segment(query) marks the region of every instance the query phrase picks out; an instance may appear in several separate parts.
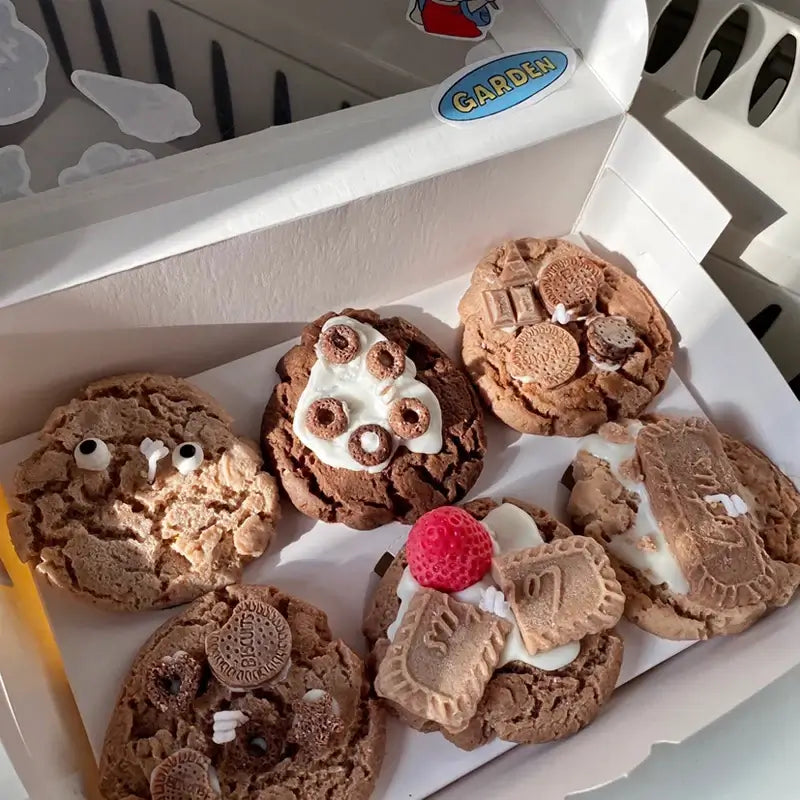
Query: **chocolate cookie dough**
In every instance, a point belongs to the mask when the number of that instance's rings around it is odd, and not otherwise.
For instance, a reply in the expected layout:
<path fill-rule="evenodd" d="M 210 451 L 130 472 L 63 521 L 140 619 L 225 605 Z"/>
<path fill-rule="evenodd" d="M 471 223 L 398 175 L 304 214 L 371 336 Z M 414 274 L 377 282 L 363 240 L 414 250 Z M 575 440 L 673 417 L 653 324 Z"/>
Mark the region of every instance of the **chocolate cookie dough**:
<path fill-rule="evenodd" d="M 644 422 L 609 423 L 584 441 L 572 467 L 572 487 L 568 510 L 576 528 L 605 546 L 626 595 L 626 616 L 647 631 L 668 639 L 701 639 L 744 631 L 770 608 L 786 604 L 800 583 L 800 496 L 788 479 L 762 454 L 751 447 L 721 434 L 706 420 L 654 418 Z"/>
<path fill-rule="evenodd" d="M 464 364 L 485 403 L 504 423 L 525 434 L 583 436 L 611 419 L 638 416 L 664 387 L 673 361 L 672 339 L 664 314 L 650 293 L 639 281 L 595 255 L 563 240 L 523 238 L 509 241 L 489 252 L 474 270 L 470 287 L 458 305 L 463 326 L 462 353 Z"/>
<path fill-rule="evenodd" d="M 398 554 L 382 577 L 364 622 L 364 632 L 371 650 L 370 668 L 376 675 L 376 690 L 389 708 L 407 724 L 423 732 L 439 731 L 461 749 L 471 750 L 496 738 L 519 743 L 543 743 L 574 734 L 593 720 L 614 689 L 622 662 L 623 642 L 612 629 L 622 612 L 624 597 L 608 561 L 594 542 L 576 536 L 544 510 L 509 498 L 501 506 L 489 499 L 479 499 L 463 506 L 474 518 L 485 521 L 500 552 L 495 557 L 493 575 L 506 589 L 515 613 L 487 577 L 465 593 L 448 594 L 430 589 L 419 589 L 410 575 L 405 549 Z M 522 514 L 532 532 L 514 526 Z M 541 543 L 529 548 L 531 535 Z M 526 662 L 512 658 L 524 653 Z M 501 511 L 504 520 L 490 515 Z M 539 667 L 530 663 L 537 654 Z M 436 662 L 447 658 L 446 668 Z M 509 637 L 517 637 L 509 648 Z"/>
<path fill-rule="evenodd" d="M 239 580 L 244 565 L 262 554 L 271 543 L 280 508 L 276 481 L 261 469 L 263 461 L 254 446 L 234 435 L 228 414 L 212 399 L 186 381 L 168 376 L 137 374 L 104 379 L 88 385 L 72 402 L 53 411 L 40 434 L 41 446 L 17 468 L 9 527 L 19 558 L 33 565 L 53 583 L 97 604 L 116 610 L 141 610 L 182 604 L 213 589 Z"/>
<path fill-rule="evenodd" d="M 265 456 L 295 507 L 308 516 L 362 530 L 372 529 L 397 519 L 410 524 L 429 509 L 461 499 L 479 478 L 486 446 L 480 404 L 467 378 L 428 337 L 408 322 L 397 317 L 382 318 L 373 311 L 347 309 L 339 315 L 327 314 L 305 328 L 299 343 L 277 363 L 279 381 L 266 408 L 262 425 L 262 443 Z"/>
<path fill-rule="evenodd" d="M 332 639 L 324 612 L 275 588 L 236 585 L 205 595 L 162 626 L 144 645 L 125 680 L 108 728 L 100 762 L 100 788 L 105 800 L 364 800 L 372 795 L 384 754 L 385 724 L 383 712 L 370 693 L 363 663 L 342 641 Z M 237 691 L 243 682 L 238 670 L 265 678 L 260 685 Z M 229 643 L 227 669 L 220 675 L 218 665 L 220 639 Z"/>

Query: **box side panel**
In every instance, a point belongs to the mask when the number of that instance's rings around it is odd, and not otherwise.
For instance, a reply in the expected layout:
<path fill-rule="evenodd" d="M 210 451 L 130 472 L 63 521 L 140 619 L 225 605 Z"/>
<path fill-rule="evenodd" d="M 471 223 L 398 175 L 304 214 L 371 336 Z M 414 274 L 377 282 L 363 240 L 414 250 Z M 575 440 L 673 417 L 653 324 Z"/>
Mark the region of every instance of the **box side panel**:
<path fill-rule="evenodd" d="M 502 158 L 359 201 L 331 211 L 227 241 L 79 287 L 0 310 L 0 374 L 17 376 L 0 397 L 0 441 L 37 428 L 55 400 L 67 400 L 76 387 L 88 379 L 119 370 L 157 368 L 186 375 L 295 336 L 301 324 L 327 309 L 389 301 L 467 272 L 481 252 L 510 235 L 555 235 L 569 231 L 594 180 L 619 124 L 611 120 Z M 321 275 L 336 277 L 321 282 Z"/>
<path fill-rule="evenodd" d="M 800 477 L 800 456 L 795 445 L 800 438 L 800 408 L 795 397 L 773 363 L 765 355 L 758 341 L 722 293 L 681 242 L 645 201 L 651 198 L 637 196 L 619 176 L 609 169 L 598 183 L 581 221 L 581 231 L 599 252 L 609 251 L 615 258 L 638 264 L 640 278 L 662 299 L 665 295 L 664 287 L 671 287 L 670 299 L 662 304 L 679 334 L 677 342 L 676 369 L 710 418 L 727 432 L 751 442 L 764 451 L 787 475 Z M 690 195 L 685 201 L 691 206 L 694 198 Z"/>
<path fill-rule="evenodd" d="M 560 29 L 581 53 L 587 63 L 617 100 L 623 108 L 628 108 L 638 87 L 646 54 L 649 30 L 647 9 L 644 3 L 633 3 L 628 0 L 613 0 L 603 3 L 567 2 L 563 0 L 541 0 L 542 5 Z"/>
<path fill-rule="evenodd" d="M 730 214 L 703 184 L 668 150 L 633 117 L 627 117 L 609 155 L 607 167 L 621 177 L 645 202 L 684 245 L 696 261 L 700 261 L 708 252 L 730 219 Z"/>

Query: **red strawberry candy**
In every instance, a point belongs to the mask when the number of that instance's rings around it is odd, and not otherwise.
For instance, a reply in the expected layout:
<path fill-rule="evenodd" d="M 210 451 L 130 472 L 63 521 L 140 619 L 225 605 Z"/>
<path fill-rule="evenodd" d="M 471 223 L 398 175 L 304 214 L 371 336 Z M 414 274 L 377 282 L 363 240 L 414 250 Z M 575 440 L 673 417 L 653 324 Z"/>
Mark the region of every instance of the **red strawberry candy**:
<path fill-rule="evenodd" d="M 406 553 L 412 577 L 422 586 L 448 592 L 460 591 L 479 581 L 490 570 L 493 551 L 492 539 L 486 529 L 468 513 L 461 508 L 445 506 L 423 514 L 411 529 L 406 546 Z"/>

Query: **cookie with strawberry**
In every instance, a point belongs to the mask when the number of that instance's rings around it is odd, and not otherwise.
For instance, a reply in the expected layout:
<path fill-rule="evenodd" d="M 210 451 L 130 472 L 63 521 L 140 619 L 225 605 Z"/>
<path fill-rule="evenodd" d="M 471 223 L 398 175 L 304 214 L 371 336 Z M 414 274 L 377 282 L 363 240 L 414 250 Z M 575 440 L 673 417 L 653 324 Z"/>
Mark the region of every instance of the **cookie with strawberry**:
<path fill-rule="evenodd" d="M 588 537 L 576 536 L 543 509 L 508 498 L 499 503 L 484 497 L 460 507 L 445 506 L 424 514 L 411 529 L 407 542 L 383 575 L 364 619 L 364 632 L 370 647 L 376 694 L 407 724 L 423 732 L 438 731 L 459 747 L 468 751 L 497 738 L 518 743 L 546 743 L 576 732 L 592 721 L 614 689 L 622 662 L 623 641 L 613 630 L 624 609 L 624 596 L 604 549 Z"/>

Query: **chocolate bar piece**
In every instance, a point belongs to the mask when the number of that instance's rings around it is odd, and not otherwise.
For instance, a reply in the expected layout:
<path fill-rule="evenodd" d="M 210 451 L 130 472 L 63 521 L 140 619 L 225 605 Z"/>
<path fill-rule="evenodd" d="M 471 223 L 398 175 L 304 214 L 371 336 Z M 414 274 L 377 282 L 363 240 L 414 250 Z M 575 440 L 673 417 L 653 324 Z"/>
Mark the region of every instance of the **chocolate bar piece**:
<path fill-rule="evenodd" d="M 513 239 L 505 243 L 505 253 L 502 263 L 503 267 L 499 277 L 502 284 L 506 286 L 514 286 L 533 283 L 536 278 L 531 268 L 522 256 L 516 243 Z"/>
<path fill-rule="evenodd" d="M 516 322 L 518 326 L 530 325 L 545 321 L 545 316 L 543 308 L 534 294 L 532 285 L 522 285 L 510 288 L 509 292 L 514 309 Z"/>
<path fill-rule="evenodd" d="M 490 324 L 494 327 L 505 327 L 514 326 L 516 323 L 514 311 L 509 294 L 505 289 L 496 289 L 483 291 L 483 298 Z"/>

